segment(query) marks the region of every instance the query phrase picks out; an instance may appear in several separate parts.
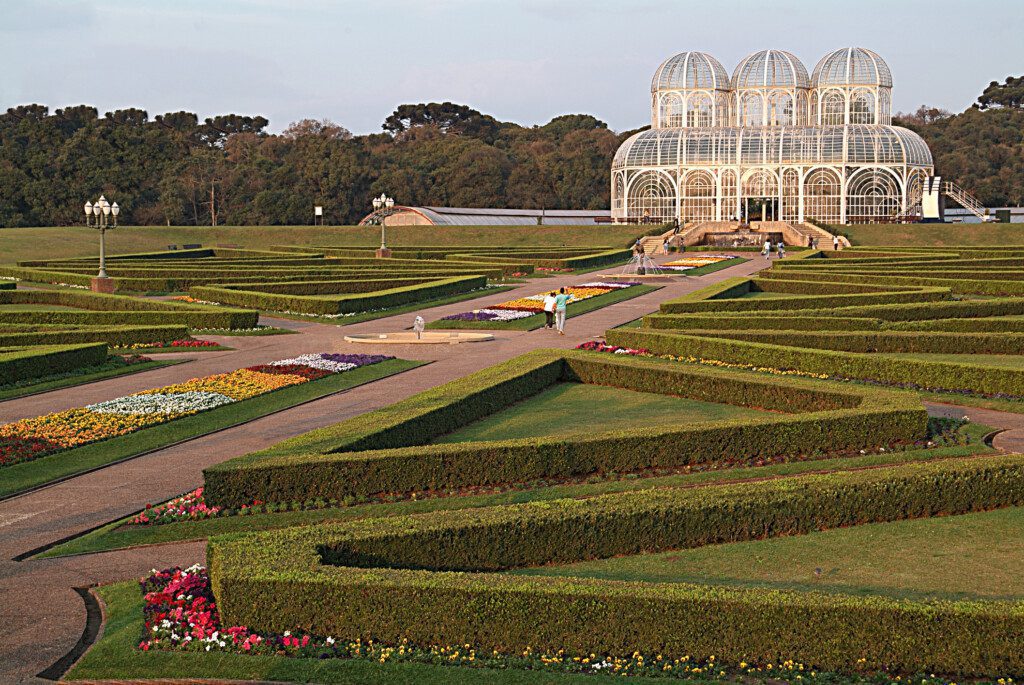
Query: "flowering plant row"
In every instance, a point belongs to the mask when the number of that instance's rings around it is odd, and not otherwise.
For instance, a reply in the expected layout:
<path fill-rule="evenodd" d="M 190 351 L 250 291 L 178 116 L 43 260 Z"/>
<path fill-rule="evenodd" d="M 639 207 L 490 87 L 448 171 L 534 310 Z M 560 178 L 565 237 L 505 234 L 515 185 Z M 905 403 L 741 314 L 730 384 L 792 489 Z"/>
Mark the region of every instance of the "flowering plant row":
<path fill-rule="evenodd" d="M 714 264 L 733 259 L 733 257 L 728 255 L 698 255 L 677 259 L 664 264 L 659 268 L 680 271 L 684 271 Z"/>
<path fill-rule="evenodd" d="M 543 300 L 549 294 L 546 292 L 500 303 L 487 308 L 446 316 L 442 320 L 481 321 L 509 321 L 528 317 L 544 311 Z M 618 283 L 593 282 L 564 288 L 569 296 L 569 304 L 637 285 L 636 283 Z"/>
<path fill-rule="evenodd" d="M 0 467 L 30 460 L 56 452 L 108 439 L 235 402 L 251 398 L 285 387 L 307 382 L 392 358 L 381 355 L 319 353 L 302 355 L 298 357 L 195 379 L 86 406 L 22 420 L 0 426 Z"/>
<path fill-rule="evenodd" d="M 732 664 L 722 663 L 713 655 L 702 661 L 686 656 L 674 659 L 658 654 L 645 655 L 638 652 L 623 656 L 588 653 L 573 655 L 559 649 L 550 653 L 527 648 L 518 654 L 476 649 L 469 644 L 418 646 L 404 639 L 396 644 L 318 637 L 302 631 L 286 631 L 281 634 L 261 634 L 242 626 L 223 626 L 206 568 L 197 565 L 184 569 L 153 570 L 140 584 L 144 599 L 143 609 L 144 633 L 137 647 L 142 651 L 208 652 L 325 659 L 329 658 L 358 659 L 382 664 L 392 662 L 480 668 L 539 670 L 555 673 L 593 674 L 605 673 L 623 676 L 656 677 L 708 682 L 727 680 L 767 680 L 822 685 L 838 682 L 893 685 L 911 682 L 922 685 L 956 685 L 949 680 L 931 675 L 920 675 L 910 678 L 879 672 L 850 674 L 840 677 L 833 673 L 820 672 L 809 665 L 792 660 L 761 664 L 742 662 Z M 1012 678 L 1000 678 L 997 685 L 1014 685 Z"/>
<path fill-rule="evenodd" d="M 182 339 L 167 342 L 163 341 L 156 341 L 144 343 L 136 343 L 120 346 L 115 346 L 115 349 L 127 349 L 131 350 L 142 349 L 167 348 L 191 348 L 220 347 L 219 343 L 207 340 L 193 339 Z"/>

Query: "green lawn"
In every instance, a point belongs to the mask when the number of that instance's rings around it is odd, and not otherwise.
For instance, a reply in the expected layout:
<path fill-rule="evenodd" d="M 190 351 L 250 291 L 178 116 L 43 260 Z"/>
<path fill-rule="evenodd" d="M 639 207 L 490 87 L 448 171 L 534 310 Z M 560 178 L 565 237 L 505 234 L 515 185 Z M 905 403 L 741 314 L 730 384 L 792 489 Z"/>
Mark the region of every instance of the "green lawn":
<path fill-rule="evenodd" d="M 142 598 L 137 582 L 124 582 L 101 587 L 98 591 L 105 605 L 105 622 L 102 636 L 66 676 L 66 680 L 207 678 L 211 679 L 330 683 L 343 683 L 349 685 L 537 685 L 551 683 L 582 685 L 589 683 L 622 682 L 621 676 L 576 675 L 525 670 L 506 670 L 405 663 L 378 663 L 367 660 L 294 658 L 246 655 L 142 651 L 137 648 L 143 629 Z M 665 682 L 663 679 L 629 678 L 630 682 L 645 683 Z"/>
<path fill-rule="evenodd" d="M 218 346 L 196 347 L 173 347 L 173 346 L 154 348 L 142 348 L 132 349 L 129 347 L 120 348 L 118 347 L 112 348 L 115 352 L 123 354 L 128 353 L 135 353 L 143 355 L 155 354 L 178 353 L 206 352 L 225 351 L 229 351 L 235 349 L 227 346 L 217 345 Z"/>
<path fill-rule="evenodd" d="M 558 383 L 525 400 L 438 439 L 436 443 L 451 443 L 562 435 L 567 436 L 634 428 L 692 424 L 697 422 L 759 416 L 765 416 L 767 412 L 724 404 L 706 402 L 667 395 L 634 391 L 614 387 L 577 383 Z"/>
<path fill-rule="evenodd" d="M 969 424 L 960 429 L 970 444 L 793 462 L 757 467 L 733 467 L 641 478 L 590 478 L 588 482 L 556 485 L 534 484 L 495 493 L 330 508 L 231 516 L 151 526 L 124 526 L 125 518 L 40 553 L 39 557 L 54 557 L 75 554 L 85 554 L 140 545 L 203 539 L 224 533 L 273 529 L 331 521 L 421 513 L 446 509 L 451 510 L 577 497 L 669 487 L 695 487 L 728 482 L 790 476 L 832 470 L 846 470 L 876 466 L 993 453 L 981 440 L 992 428 L 979 424 Z"/>
<path fill-rule="evenodd" d="M 916 247 L 975 246 L 1024 246 L 1024 235 L 1019 224 L 970 224 L 964 223 L 955 225 L 941 224 L 866 224 L 841 226 L 836 229 L 848 237 L 853 245 Z"/>
<path fill-rule="evenodd" d="M 799 295 L 790 293 L 763 291 L 755 291 L 751 292 L 748 292 L 740 296 L 741 299 L 746 299 L 750 298 L 759 299 L 774 299 L 796 297 Z M 733 299 L 731 298 L 722 298 L 725 299 Z"/>
<path fill-rule="evenodd" d="M 403 314 L 415 314 L 425 309 L 447 305 L 513 290 L 516 286 L 508 285 L 423 301 L 377 311 L 360 313 L 350 317 L 330 318 L 311 316 L 304 316 L 300 314 L 286 314 L 271 311 L 265 312 L 269 317 L 302 321 L 314 321 L 318 323 L 331 324 L 342 326 Z M 408 324 L 411 328 L 412 319 Z"/>
<path fill-rule="evenodd" d="M 329 395 L 422 365 L 423 362 L 396 359 L 366 366 L 305 383 L 287 387 L 250 399 L 227 405 L 107 440 L 53 454 L 34 460 L 0 468 L 0 499 L 63 478 L 97 468 L 147 452 L 247 422 L 274 412 Z"/>
<path fill-rule="evenodd" d="M 267 250 L 276 245 L 348 245 L 374 248 L 380 244 L 379 226 L 234 226 L 209 227 L 199 226 L 163 226 L 133 227 L 123 226 L 106 235 L 108 255 L 167 250 L 168 245 L 200 244 L 207 248 L 223 244 Z M 639 230 L 635 224 L 605 224 L 586 226 L 396 226 L 387 228 L 387 242 L 391 247 L 433 245 L 439 246 L 598 247 L 627 247 L 636 237 Z M 95 229 L 80 227 L 11 228 L 0 231 L 0 254 L 5 262 L 83 257 L 95 257 L 98 251 L 98 240 Z"/>
<path fill-rule="evenodd" d="M 542 312 L 532 316 L 510 321 L 475 321 L 439 320 L 428 323 L 426 327 L 430 329 L 450 330 L 459 329 L 482 330 L 514 330 L 531 331 L 543 327 L 546 318 Z M 567 319 L 582 315 L 613 304 L 635 298 L 658 289 L 658 286 L 639 285 L 626 288 L 622 288 L 594 297 L 567 305 Z"/>
<path fill-rule="evenodd" d="M 755 586 L 804 591 L 819 590 L 865 595 L 879 594 L 919 598 L 1020 600 L 1024 595 L 1024 577 L 1018 572 L 1024 561 L 1024 508 L 1009 508 L 989 512 L 864 525 L 797 536 L 710 546 L 664 553 L 595 560 L 563 566 L 515 570 L 517 574 L 558 575 L 617 580 L 660 582 L 686 582 L 717 585 Z"/>
<path fill-rule="evenodd" d="M 27 303 L 25 304 L 0 304 L 0 312 L 34 312 L 57 311 L 76 311 L 78 312 L 91 311 L 83 308 L 51 304 L 33 304 Z"/>

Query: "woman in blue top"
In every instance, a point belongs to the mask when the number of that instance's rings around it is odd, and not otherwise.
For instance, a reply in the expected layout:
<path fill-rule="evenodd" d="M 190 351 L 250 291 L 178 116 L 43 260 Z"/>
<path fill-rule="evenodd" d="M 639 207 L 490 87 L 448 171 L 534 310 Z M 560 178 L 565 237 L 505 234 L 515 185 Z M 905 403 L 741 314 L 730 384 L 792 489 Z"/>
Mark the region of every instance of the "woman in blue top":
<path fill-rule="evenodd" d="M 564 327 L 566 315 L 566 308 L 571 296 L 567 294 L 563 286 L 559 291 L 555 298 L 555 309 L 556 327 L 560 335 L 564 335 Z"/>

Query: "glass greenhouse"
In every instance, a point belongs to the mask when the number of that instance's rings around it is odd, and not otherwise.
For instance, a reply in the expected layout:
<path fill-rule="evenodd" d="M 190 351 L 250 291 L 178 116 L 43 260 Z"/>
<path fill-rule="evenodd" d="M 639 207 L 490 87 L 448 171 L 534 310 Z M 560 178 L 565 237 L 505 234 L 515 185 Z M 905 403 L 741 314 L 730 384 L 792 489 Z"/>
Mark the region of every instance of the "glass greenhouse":
<path fill-rule="evenodd" d="M 933 159 L 925 142 L 912 131 L 891 125 L 891 73 L 885 62 L 874 52 L 861 48 L 843 48 L 824 55 L 810 75 L 797 57 L 785 51 L 766 50 L 747 56 L 736 68 L 731 79 L 717 59 L 703 52 L 683 52 L 663 62 L 656 71 L 651 86 L 651 128 L 627 139 L 616 152 L 611 171 L 612 216 L 616 222 L 735 221 L 758 218 L 797 222 L 814 219 L 827 223 L 887 222 L 919 211 L 924 180 L 933 174 Z"/>

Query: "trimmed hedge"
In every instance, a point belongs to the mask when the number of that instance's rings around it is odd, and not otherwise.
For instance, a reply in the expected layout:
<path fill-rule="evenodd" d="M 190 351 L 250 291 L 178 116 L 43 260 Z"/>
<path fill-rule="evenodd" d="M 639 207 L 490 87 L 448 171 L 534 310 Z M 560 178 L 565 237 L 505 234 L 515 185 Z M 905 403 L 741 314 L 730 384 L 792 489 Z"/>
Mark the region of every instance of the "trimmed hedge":
<path fill-rule="evenodd" d="M 190 289 L 190 295 L 198 299 L 271 311 L 287 311 L 311 314 L 332 314 L 355 313 L 376 309 L 382 309 L 420 301 L 469 292 L 486 286 L 487 278 L 482 275 L 469 275 L 421 282 L 415 278 L 416 284 L 394 287 L 401 279 L 382 280 L 380 290 L 362 293 L 331 295 L 289 295 L 213 286 L 198 286 Z"/>
<path fill-rule="evenodd" d="M 789 313 L 781 314 L 752 312 L 744 314 L 691 314 L 687 315 L 663 314 L 655 314 L 644 317 L 643 322 L 645 327 L 657 329 L 685 329 L 751 330 L 749 329 L 808 330 L 812 331 L 833 330 L 868 331 L 881 329 L 880 319 L 813 316 L 794 316 Z"/>
<path fill-rule="evenodd" d="M 101 343 L 73 345 L 51 345 L 26 348 L 14 348 L 0 349 L 0 386 L 6 385 L 37 377 L 67 372 L 83 367 L 100 365 L 107 360 L 107 344 Z"/>
<path fill-rule="evenodd" d="M 907 276 L 897 273 L 881 275 L 857 274 L 845 272 L 837 274 L 831 271 L 813 271 L 802 269 L 784 272 L 786 278 L 796 277 L 809 280 L 817 279 L 821 283 L 827 283 L 837 278 L 842 278 L 845 282 L 870 284 L 895 288 L 903 288 L 909 286 L 932 286 L 949 288 L 951 292 L 961 294 L 976 294 L 996 296 L 1024 295 L 1024 281 L 1016 279 L 1012 280 L 976 279 L 961 277 L 945 277 Z M 769 280 L 782 277 L 766 275 Z"/>
<path fill-rule="evenodd" d="M 993 677 L 1024 674 L 1024 611 L 1017 601 L 931 601 L 855 595 L 557 577 L 500 575 L 493 571 L 805 533 L 845 526 L 970 512 L 1024 504 L 1024 461 L 1019 454 L 696 488 L 659 490 L 459 511 L 446 511 L 215 537 L 208 542 L 209 573 L 224 624 L 277 633 L 297 629 L 341 639 L 429 645 L 469 644 L 477 650 L 565 652 L 570 655 L 640 653 L 725 662 L 777 663 L 788 658 L 815 668 L 842 671 L 884 670 Z"/>
<path fill-rule="evenodd" d="M 12 281 L 6 281 L 0 280 L 0 290 L 16 290 L 16 283 Z"/>
<path fill-rule="evenodd" d="M 861 353 L 936 353 L 959 354 L 994 354 L 1015 355 L 1024 354 L 1024 335 L 1010 333 L 914 331 L 831 331 L 817 332 L 789 330 L 701 330 L 686 330 L 688 335 L 739 340 L 796 347 L 836 350 Z"/>
<path fill-rule="evenodd" d="M 830 452 L 876 445 L 882 435 L 885 441 L 912 441 L 925 435 L 926 413 L 915 399 L 883 391 L 822 385 L 799 379 L 763 379 L 726 370 L 679 366 L 651 360 L 610 358 L 579 352 L 535 352 L 421 394 L 391 406 L 285 442 L 269 449 L 216 465 L 205 470 L 205 498 L 213 505 L 237 507 L 256 499 L 273 502 L 374 495 L 523 482 L 544 478 L 572 477 L 606 471 L 623 472 L 764 457 Z M 426 443 L 536 393 L 560 380 L 605 385 L 779 411 L 788 415 L 611 432 L 568 438 L 562 436 L 432 445 Z"/>
<path fill-rule="evenodd" d="M 188 327 L 183 325 L 159 326 L 136 326 L 86 327 L 75 329 L 50 328 L 39 326 L 32 330 L 10 330 L 17 327 L 8 327 L 0 325 L 0 346 L 39 345 L 62 345 L 93 342 L 102 342 L 114 346 L 118 345 L 123 346 L 139 343 L 162 341 L 166 342 L 189 338 Z"/>
<path fill-rule="evenodd" d="M 956 391 L 1024 396 L 1024 370 L 976 364 L 916 360 L 911 358 L 897 358 L 727 339 L 722 337 L 701 337 L 680 333 L 642 329 L 610 329 L 605 336 L 610 344 L 648 349 L 657 354 L 688 356 L 739 364 L 745 364 L 780 369 L 796 369 L 806 372 L 920 387 L 927 390 Z"/>

